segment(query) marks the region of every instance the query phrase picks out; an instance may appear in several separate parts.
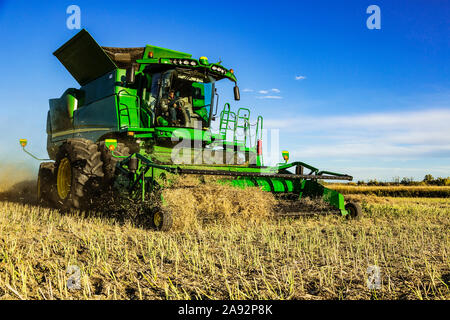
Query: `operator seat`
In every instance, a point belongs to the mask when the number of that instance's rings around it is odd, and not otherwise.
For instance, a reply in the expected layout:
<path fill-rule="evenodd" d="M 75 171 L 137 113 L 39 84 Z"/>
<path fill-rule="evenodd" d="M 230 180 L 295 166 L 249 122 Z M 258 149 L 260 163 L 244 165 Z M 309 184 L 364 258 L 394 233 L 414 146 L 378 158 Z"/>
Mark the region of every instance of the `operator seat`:
<path fill-rule="evenodd" d="M 182 109 L 189 111 L 186 114 L 187 120 L 185 124 L 186 127 L 193 127 L 194 125 L 194 120 L 195 114 L 194 114 L 192 105 L 189 101 L 189 98 L 187 97 L 183 97 L 185 98 L 181 98 L 178 100 L 182 101 Z"/>

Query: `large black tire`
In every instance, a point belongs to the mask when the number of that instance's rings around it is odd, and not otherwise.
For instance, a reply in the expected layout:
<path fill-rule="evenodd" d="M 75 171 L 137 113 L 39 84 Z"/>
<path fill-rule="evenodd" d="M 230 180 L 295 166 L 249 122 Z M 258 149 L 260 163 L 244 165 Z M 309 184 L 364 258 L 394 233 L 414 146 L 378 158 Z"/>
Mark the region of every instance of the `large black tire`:
<path fill-rule="evenodd" d="M 61 145 L 56 157 L 56 180 L 56 195 L 58 208 L 67 209 L 73 208 L 78 209 L 87 209 L 93 204 L 96 197 L 101 191 L 99 187 L 104 175 L 102 167 L 101 155 L 96 144 L 87 139 L 78 138 L 69 139 Z"/>
<path fill-rule="evenodd" d="M 155 208 L 151 215 L 151 224 L 153 228 L 159 231 L 168 231 L 172 228 L 173 224 L 173 219 L 171 211 L 163 207 Z"/>
<path fill-rule="evenodd" d="M 106 146 L 104 141 L 99 142 L 99 150 L 101 153 L 101 159 L 103 163 L 104 183 L 108 185 L 111 185 L 115 177 L 115 173 L 116 165 L 119 161 L 124 159 L 113 157 L 111 152 Z M 130 156 L 130 149 L 123 143 L 117 143 L 117 147 L 114 151 L 114 155 L 119 156 Z"/>
<path fill-rule="evenodd" d="M 39 205 L 47 206 L 51 206 L 55 204 L 55 188 L 56 184 L 55 175 L 55 162 L 45 162 L 40 164 L 37 183 L 37 201 Z"/>
<path fill-rule="evenodd" d="M 350 219 L 358 220 L 361 218 L 362 214 L 362 209 L 359 203 L 352 202 L 345 204 L 345 209 L 350 213 L 346 216 Z"/>

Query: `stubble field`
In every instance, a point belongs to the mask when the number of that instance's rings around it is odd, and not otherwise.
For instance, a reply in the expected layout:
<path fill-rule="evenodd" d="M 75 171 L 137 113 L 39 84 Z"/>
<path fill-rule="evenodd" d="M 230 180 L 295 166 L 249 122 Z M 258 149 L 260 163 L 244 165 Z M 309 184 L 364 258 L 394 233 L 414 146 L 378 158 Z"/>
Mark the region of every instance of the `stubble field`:
<path fill-rule="evenodd" d="M 164 233 L 135 225 L 131 220 L 117 220 L 106 215 L 75 212 L 62 213 L 54 209 L 39 207 L 34 202 L 34 182 L 24 182 L 0 189 L 0 299 L 450 299 L 450 261 L 449 254 L 450 198 L 420 198 L 382 197 L 363 195 L 347 195 L 346 199 L 359 200 L 365 215 L 358 221 L 346 220 L 334 214 L 311 214 L 296 218 L 278 218 L 269 214 L 260 219 L 239 218 L 238 213 L 233 217 L 195 224 L 185 229 Z M 379 283 L 373 277 L 369 282 L 374 287 L 368 288 L 369 270 L 379 270 Z"/>

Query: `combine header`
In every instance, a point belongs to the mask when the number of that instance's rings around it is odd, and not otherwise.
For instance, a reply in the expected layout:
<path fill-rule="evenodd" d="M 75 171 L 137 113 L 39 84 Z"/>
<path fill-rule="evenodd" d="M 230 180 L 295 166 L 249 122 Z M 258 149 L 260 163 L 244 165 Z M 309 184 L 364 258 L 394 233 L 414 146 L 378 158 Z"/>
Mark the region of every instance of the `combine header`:
<path fill-rule="evenodd" d="M 218 114 L 219 96 L 215 87 L 216 82 L 225 79 L 234 82 L 234 99 L 241 100 L 234 70 L 226 68 L 219 63 L 210 63 L 206 57 L 195 59 L 189 54 L 149 45 L 138 48 L 116 48 L 99 46 L 86 30 L 82 30 L 54 53 L 80 85 L 79 89 L 73 88 L 67 89 L 60 98 L 49 100 L 50 107 L 47 120 L 47 149 L 51 162 L 41 162 L 38 179 L 38 201 L 64 209 L 71 208 L 88 209 L 105 190 L 111 190 L 125 199 L 145 202 L 155 190 L 167 185 L 173 175 L 210 175 L 219 176 L 218 182 L 240 187 L 258 186 L 268 192 L 285 195 L 297 200 L 303 197 L 319 197 L 332 206 L 343 216 L 357 218 L 361 213 L 360 205 L 353 203 L 345 204 L 341 194 L 322 185 L 317 180 L 352 180 L 351 176 L 320 170 L 302 162 L 288 163 L 289 154 L 286 150 L 282 153 L 285 163 L 274 166 L 263 166 L 262 139 L 263 119 L 260 115 L 254 125 L 250 121 L 250 110 L 244 107 L 233 113 L 229 103 L 225 103 L 223 110 Z M 171 213 L 162 205 L 159 209 L 151 211 L 154 227 L 159 230 L 170 230 L 172 222 Z M 214 134 L 211 129 L 211 122 L 219 120 L 219 130 Z M 24 148 L 27 140 L 21 140 L 21 144 Z"/>

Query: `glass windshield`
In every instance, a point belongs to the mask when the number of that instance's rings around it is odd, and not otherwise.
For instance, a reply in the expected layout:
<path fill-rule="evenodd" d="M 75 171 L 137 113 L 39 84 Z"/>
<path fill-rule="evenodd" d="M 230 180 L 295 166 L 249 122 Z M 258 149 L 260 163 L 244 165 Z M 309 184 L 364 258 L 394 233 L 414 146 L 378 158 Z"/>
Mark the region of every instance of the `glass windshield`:
<path fill-rule="evenodd" d="M 213 109 L 213 96 L 215 80 L 212 78 L 194 70 L 184 69 L 177 69 L 175 70 L 170 70 L 161 74 L 154 74 L 151 83 L 151 99 L 156 117 L 157 125 L 181 127 L 209 127 L 211 112 Z"/>

